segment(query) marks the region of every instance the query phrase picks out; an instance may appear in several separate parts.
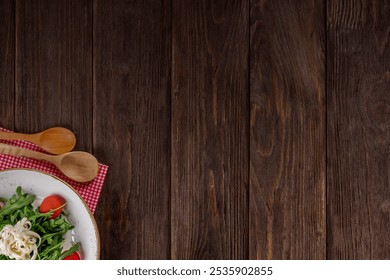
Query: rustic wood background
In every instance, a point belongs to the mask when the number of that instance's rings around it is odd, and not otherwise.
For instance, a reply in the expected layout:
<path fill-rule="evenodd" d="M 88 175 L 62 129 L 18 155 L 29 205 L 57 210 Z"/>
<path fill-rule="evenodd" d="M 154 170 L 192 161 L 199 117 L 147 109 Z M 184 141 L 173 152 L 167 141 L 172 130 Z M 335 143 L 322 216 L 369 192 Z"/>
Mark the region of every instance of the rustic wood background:
<path fill-rule="evenodd" d="M 110 169 L 95 216 L 100 230 L 103 259 L 390 259 L 390 1 L 373 1 L 321 0 L 301 1 L 269 0 L 137 0 L 133 1 L 79 0 L 0 0 L 0 124 L 20 132 L 36 132 L 52 126 L 65 126 L 76 132 L 78 140 L 77 149 L 91 152 Z"/>

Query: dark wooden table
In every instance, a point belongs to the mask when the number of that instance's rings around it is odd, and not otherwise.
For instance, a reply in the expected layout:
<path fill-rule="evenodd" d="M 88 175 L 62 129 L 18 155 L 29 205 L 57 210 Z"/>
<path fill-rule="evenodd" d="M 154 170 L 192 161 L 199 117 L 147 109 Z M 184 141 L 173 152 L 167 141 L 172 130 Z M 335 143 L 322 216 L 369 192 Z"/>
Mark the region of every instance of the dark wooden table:
<path fill-rule="evenodd" d="M 65 126 L 77 133 L 77 149 L 91 152 L 110 168 L 95 216 L 100 230 L 103 259 L 390 259 L 390 1 L 357 1 L 337 0 L 287 1 L 283 0 L 201 1 L 179 0 L 146 1 L 66 0 L 0 0 L 0 124 L 20 132 L 36 132 L 52 126 Z"/>

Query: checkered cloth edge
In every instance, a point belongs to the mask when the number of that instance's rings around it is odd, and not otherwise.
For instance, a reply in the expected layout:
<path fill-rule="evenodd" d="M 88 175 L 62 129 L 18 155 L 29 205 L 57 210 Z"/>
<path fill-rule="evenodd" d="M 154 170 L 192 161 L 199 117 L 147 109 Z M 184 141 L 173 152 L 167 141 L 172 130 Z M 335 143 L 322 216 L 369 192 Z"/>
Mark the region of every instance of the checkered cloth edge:
<path fill-rule="evenodd" d="M 27 158 L 8 155 L 0 154 L 0 170 L 15 168 L 25 168 L 39 170 L 53 175 L 63 180 L 73 187 L 80 195 L 93 213 L 95 212 L 97 205 L 108 169 L 108 166 L 103 164 L 99 164 L 99 169 L 97 177 L 92 181 L 84 183 L 75 182 L 64 175 L 52 164 L 48 162 Z M 42 152 L 45 152 L 35 144 L 25 141 L 14 140 L 10 141 L 0 140 L 3 143 L 20 147 L 26 149 Z M 5 129 L 0 127 L 0 131 L 10 131 Z"/>

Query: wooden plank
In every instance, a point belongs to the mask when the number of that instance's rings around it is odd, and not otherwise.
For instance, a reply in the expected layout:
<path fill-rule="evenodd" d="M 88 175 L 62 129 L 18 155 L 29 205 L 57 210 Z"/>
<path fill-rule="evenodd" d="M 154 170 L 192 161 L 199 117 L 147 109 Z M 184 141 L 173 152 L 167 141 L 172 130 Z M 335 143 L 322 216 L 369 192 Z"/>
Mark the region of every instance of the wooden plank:
<path fill-rule="evenodd" d="M 325 206 L 325 158 L 326 150 L 325 131 L 326 127 L 325 116 L 325 29 L 324 22 L 325 12 L 324 1 L 317 0 L 307 1 L 263 1 L 253 0 L 251 4 L 250 71 L 251 107 L 250 120 L 250 203 L 249 254 L 251 259 L 322 259 L 326 257 Z"/>
<path fill-rule="evenodd" d="M 172 7 L 173 41 L 172 114 L 172 235 L 172 259 L 248 259 L 248 170 L 249 132 L 248 128 L 249 118 L 248 66 L 249 32 L 249 1 L 188 1 L 174 0 Z"/>
<path fill-rule="evenodd" d="M 360 1 L 347 4 L 342 1 L 332 1 L 328 3 L 327 16 L 328 60 L 327 58 L 328 116 L 327 132 L 328 136 L 328 171 L 327 175 L 328 189 L 327 203 L 328 243 L 328 259 L 390 259 L 390 221 L 389 217 L 390 209 L 390 102 L 390 45 L 389 41 L 390 23 L 390 3 L 386 1 Z"/>
<path fill-rule="evenodd" d="M 170 255 L 170 203 L 170 77 L 171 5 L 170 1 L 113 1 L 95 0 L 94 5 L 94 148 L 98 156 L 111 167 L 100 201 L 100 205 L 96 214 L 98 221 L 105 228 L 101 231 L 103 252 L 102 259 L 168 259 Z"/>
<path fill-rule="evenodd" d="M 14 129 L 14 73 L 15 35 L 15 28 L 14 30 L 15 22 L 15 11 L 13 1 L 9 0 L 0 0 L 0 126 L 3 126 L 9 129 Z"/>
<path fill-rule="evenodd" d="M 77 138 L 77 149 L 92 151 L 92 145 L 92 1 L 67 0 L 55 1 L 48 0 L 36 1 L 30 0 L 28 1 L 16 1 L 16 108 L 15 123 L 17 131 L 26 132 L 36 132 L 52 126 L 65 126 L 75 131 Z"/>

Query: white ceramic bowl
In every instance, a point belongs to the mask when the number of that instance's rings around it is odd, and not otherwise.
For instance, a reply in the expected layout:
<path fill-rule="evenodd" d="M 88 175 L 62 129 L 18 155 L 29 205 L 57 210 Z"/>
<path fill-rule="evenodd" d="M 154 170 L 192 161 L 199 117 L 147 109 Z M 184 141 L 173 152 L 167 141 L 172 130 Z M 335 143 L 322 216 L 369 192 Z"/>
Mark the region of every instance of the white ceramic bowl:
<path fill-rule="evenodd" d="M 26 169 L 9 169 L 0 171 L 0 197 L 9 198 L 15 193 L 17 187 L 21 185 L 23 193 L 30 193 L 36 195 L 35 205 L 39 205 L 42 200 L 48 195 L 55 194 L 62 196 L 67 202 L 66 209 L 69 213 L 67 219 L 76 227 L 65 236 L 64 250 L 70 247 L 71 243 L 78 242 L 80 246 L 79 252 L 83 260 L 95 260 L 99 259 L 100 251 L 100 243 L 98 229 L 94 218 L 85 202 L 73 188 L 65 182 L 54 176 L 39 171 Z"/>

